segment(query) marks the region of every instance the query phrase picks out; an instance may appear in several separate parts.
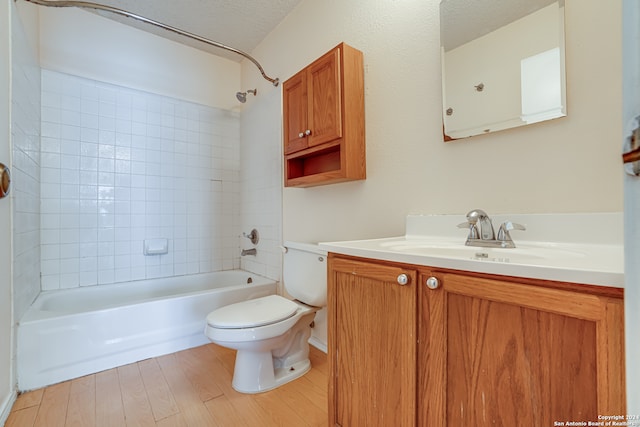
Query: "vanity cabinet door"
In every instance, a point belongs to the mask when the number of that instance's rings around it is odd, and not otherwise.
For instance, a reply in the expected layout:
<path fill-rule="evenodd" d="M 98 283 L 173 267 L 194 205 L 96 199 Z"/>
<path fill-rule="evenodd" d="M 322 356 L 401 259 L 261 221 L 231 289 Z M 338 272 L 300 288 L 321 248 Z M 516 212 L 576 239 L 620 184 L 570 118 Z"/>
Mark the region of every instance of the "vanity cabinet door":
<path fill-rule="evenodd" d="M 517 425 L 550 426 L 569 421 L 598 421 L 598 415 L 625 415 L 623 320 L 623 300 L 574 291 L 425 270 L 421 271 L 419 288 L 418 417 L 420 426 L 513 426 Z M 429 277 L 437 277 L 439 286 L 433 290 L 425 285 Z"/>
<path fill-rule="evenodd" d="M 331 254 L 328 263 L 328 315 L 330 368 L 329 395 L 329 425 L 344 426 L 415 426 L 416 370 L 416 275 L 416 271 L 400 267 L 341 258 Z"/>

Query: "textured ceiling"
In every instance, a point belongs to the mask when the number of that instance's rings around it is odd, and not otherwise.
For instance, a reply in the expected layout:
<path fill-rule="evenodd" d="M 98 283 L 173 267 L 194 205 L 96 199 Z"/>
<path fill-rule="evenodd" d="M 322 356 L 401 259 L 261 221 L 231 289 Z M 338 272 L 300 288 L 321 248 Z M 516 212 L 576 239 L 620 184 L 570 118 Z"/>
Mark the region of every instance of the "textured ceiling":
<path fill-rule="evenodd" d="M 441 27 L 441 43 L 447 51 L 464 44 L 472 40 L 484 35 L 553 3 L 559 2 L 563 5 L 565 0 L 444 0 L 440 3 Z"/>
<path fill-rule="evenodd" d="M 232 47 L 250 53 L 302 0 L 110 0 L 90 0 L 96 3 L 118 8 Z M 564 0 L 443 0 L 440 5 L 442 46 L 449 50 L 492 31 L 557 1 L 564 4 Z M 106 12 L 94 11 L 105 17 L 149 32 L 238 62 L 242 60 L 241 56 L 132 19 Z"/>
<path fill-rule="evenodd" d="M 93 2 L 122 9 L 240 50 L 249 53 L 268 35 L 301 0 L 178 0 L 92 0 Z M 187 45 L 236 61 L 244 59 L 239 55 L 207 45 L 136 20 L 104 12 L 96 12 L 103 16 Z"/>

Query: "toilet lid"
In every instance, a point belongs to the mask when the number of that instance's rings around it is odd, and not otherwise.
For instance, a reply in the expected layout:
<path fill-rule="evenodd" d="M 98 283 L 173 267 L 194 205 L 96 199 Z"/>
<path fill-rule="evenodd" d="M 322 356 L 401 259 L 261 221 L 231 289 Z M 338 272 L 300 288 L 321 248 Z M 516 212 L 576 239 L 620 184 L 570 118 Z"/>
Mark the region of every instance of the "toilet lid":
<path fill-rule="evenodd" d="M 207 322 L 210 326 L 224 329 L 239 328 L 247 328 L 263 326 L 280 321 L 293 316 L 299 307 L 292 301 L 277 295 L 272 295 L 229 305 L 213 311 L 207 317 Z"/>

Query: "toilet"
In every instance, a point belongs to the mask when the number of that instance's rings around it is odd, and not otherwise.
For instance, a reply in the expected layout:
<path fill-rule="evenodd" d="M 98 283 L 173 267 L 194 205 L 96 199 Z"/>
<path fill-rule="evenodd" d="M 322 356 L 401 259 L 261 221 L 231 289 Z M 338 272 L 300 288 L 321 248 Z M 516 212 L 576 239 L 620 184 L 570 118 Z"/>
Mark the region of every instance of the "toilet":
<path fill-rule="evenodd" d="M 326 251 L 322 251 L 316 244 L 291 242 L 285 242 L 283 262 L 283 281 L 285 289 L 296 300 L 291 300 L 278 295 L 271 295 L 225 306 L 211 312 L 206 318 L 205 334 L 211 341 L 219 345 L 237 350 L 232 386 L 236 390 L 243 393 L 256 393 L 268 391 L 304 375 L 310 368 L 308 340 L 311 334 L 311 328 L 316 312 L 327 304 L 327 290 Z"/>

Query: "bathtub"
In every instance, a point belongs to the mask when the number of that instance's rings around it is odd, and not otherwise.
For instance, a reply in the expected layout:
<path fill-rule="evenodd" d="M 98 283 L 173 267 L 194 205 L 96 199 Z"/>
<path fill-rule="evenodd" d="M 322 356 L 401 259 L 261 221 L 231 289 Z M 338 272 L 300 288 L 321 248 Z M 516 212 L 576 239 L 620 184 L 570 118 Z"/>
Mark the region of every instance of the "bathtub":
<path fill-rule="evenodd" d="M 276 293 L 276 283 L 269 279 L 239 270 L 228 271 L 87 287 L 65 290 L 41 292 L 18 324 L 17 333 L 17 367 L 18 387 L 20 391 L 30 390 L 137 361 L 201 345 L 209 342 L 203 333 L 206 315 L 212 310 L 231 303 Z"/>

